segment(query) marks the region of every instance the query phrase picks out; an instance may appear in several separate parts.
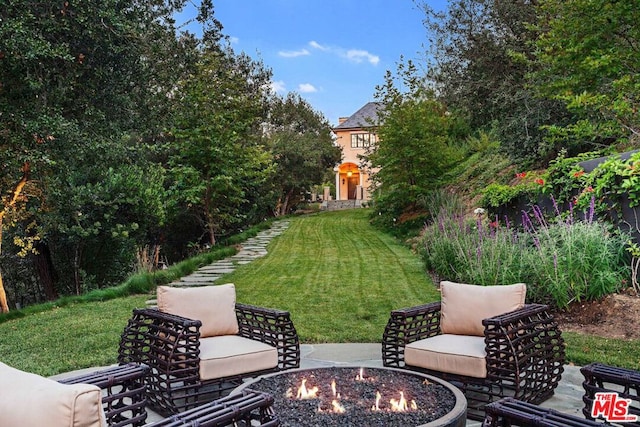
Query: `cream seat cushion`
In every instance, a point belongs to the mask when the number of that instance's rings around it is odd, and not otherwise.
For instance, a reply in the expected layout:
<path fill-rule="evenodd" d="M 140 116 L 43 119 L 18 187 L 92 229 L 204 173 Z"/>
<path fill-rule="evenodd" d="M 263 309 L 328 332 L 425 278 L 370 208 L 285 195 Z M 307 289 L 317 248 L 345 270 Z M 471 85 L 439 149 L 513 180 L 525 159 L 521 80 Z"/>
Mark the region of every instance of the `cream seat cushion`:
<path fill-rule="evenodd" d="M 444 334 L 410 343 L 405 348 L 405 364 L 435 371 L 480 378 L 485 378 L 487 374 L 485 343 L 483 337 L 459 335 Z"/>
<path fill-rule="evenodd" d="M 200 329 L 201 337 L 208 337 L 237 334 L 239 330 L 235 309 L 236 295 L 234 283 L 221 285 L 182 288 L 166 286 L 157 286 L 157 303 L 160 311 L 192 319 L 201 321 L 202 325 Z"/>
<path fill-rule="evenodd" d="M 486 286 L 464 284 L 442 281 L 440 285 L 441 291 L 441 302 L 440 327 L 443 334 L 469 335 L 476 336 L 484 336 L 484 327 L 481 320 L 512 311 L 524 307 L 526 292 L 526 285 L 522 283 L 510 285 Z"/>
<path fill-rule="evenodd" d="M 77 384 L 71 385 L 61 384 L 53 380 L 18 370 L 0 362 L 0 426 L 39 427 L 103 427 L 107 425 L 102 405 L 102 392 L 98 386 L 86 384 Z"/>
<path fill-rule="evenodd" d="M 277 367 L 278 363 L 278 353 L 276 348 L 264 343 L 235 335 L 200 338 L 200 379 L 208 380 L 260 371 Z"/>

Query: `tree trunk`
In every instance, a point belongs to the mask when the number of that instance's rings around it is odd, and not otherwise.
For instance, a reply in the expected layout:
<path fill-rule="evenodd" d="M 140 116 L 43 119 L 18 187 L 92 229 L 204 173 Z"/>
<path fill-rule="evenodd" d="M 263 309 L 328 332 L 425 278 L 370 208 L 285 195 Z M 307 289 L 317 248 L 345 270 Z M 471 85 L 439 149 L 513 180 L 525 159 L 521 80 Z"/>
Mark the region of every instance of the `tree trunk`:
<path fill-rule="evenodd" d="M 280 210 L 279 215 L 282 216 L 287 214 L 291 197 L 293 190 L 290 190 L 285 196 L 285 197 L 280 206 Z"/>
<path fill-rule="evenodd" d="M 24 162 L 22 169 L 22 176 L 10 194 L 3 202 L 2 210 L 0 212 L 0 254 L 2 253 L 3 223 L 4 215 L 9 209 L 15 205 L 24 187 L 29 180 L 30 172 L 30 166 L 29 162 Z M 1 273 L 0 271 L 0 312 L 9 312 L 9 309 Z"/>
<path fill-rule="evenodd" d="M 54 269 L 49 248 L 45 243 L 39 242 L 36 246 L 37 253 L 33 254 L 32 258 L 33 264 L 38 275 L 41 284 L 44 290 L 45 296 L 49 302 L 58 298 L 58 295 L 54 285 L 56 278 L 56 273 Z"/>

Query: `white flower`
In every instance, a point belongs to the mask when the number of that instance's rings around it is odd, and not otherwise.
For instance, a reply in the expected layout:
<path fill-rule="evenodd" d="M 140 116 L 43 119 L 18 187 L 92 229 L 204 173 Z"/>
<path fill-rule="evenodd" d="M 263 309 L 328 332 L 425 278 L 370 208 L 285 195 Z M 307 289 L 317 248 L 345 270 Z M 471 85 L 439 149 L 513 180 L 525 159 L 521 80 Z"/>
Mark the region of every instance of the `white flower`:
<path fill-rule="evenodd" d="M 485 213 L 485 209 L 483 208 L 477 208 L 474 210 L 474 214 L 479 215 L 481 215 Z"/>

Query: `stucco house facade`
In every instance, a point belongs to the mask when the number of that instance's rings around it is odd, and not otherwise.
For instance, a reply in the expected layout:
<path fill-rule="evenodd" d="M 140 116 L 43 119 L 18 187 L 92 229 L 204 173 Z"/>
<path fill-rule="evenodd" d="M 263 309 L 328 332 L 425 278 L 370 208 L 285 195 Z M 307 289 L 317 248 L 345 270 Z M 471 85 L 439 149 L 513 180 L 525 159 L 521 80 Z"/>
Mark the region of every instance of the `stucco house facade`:
<path fill-rule="evenodd" d="M 366 165 L 362 165 L 362 161 L 358 156 L 365 154 L 368 148 L 377 143 L 376 124 L 378 120 L 378 112 L 382 107 L 381 103 L 369 102 L 349 117 L 340 118 L 337 126 L 332 129 L 336 137 L 336 143 L 343 149 L 343 159 L 341 164 L 335 168 L 336 190 L 336 200 L 348 200 L 365 201 L 370 200 L 370 193 L 371 183 L 370 179 L 371 171 Z"/>

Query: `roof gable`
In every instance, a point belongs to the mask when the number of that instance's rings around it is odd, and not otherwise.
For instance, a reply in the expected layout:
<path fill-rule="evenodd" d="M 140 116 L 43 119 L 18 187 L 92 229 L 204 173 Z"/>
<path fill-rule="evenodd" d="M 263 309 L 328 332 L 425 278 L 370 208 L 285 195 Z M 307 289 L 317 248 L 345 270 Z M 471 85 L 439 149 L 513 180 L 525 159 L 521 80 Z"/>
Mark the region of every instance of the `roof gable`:
<path fill-rule="evenodd" d="M 345 121 L 333 129 L 335 130 L 339 130 L 359 128 L 365 128 L 373 126 L 378 120 L 378 113 L 384 106 L 378 102 L 369 102 L 362 107 Z"/>

